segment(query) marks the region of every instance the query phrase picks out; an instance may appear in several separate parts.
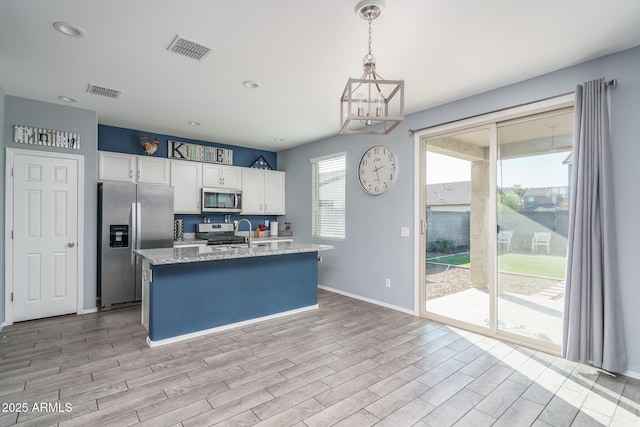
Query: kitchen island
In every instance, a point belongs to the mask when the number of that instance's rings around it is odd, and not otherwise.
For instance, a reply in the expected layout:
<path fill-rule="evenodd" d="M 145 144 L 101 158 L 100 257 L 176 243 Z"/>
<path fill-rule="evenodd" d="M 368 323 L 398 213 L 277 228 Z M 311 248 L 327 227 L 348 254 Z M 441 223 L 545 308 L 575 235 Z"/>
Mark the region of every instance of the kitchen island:
<path fill-rule="evenodd" d="M 149 332 L 148 344 L 153 347 L 245 324 L 317 308 L 317 294 L 318 252 L 334 248 L 328 245 L 307 244 L 288 242 L 267 242 L 250 247 L 246 245 L 182 247 L 154 249 L 142 249 L 134 252 L 143 260 L 142 322 Z"/>

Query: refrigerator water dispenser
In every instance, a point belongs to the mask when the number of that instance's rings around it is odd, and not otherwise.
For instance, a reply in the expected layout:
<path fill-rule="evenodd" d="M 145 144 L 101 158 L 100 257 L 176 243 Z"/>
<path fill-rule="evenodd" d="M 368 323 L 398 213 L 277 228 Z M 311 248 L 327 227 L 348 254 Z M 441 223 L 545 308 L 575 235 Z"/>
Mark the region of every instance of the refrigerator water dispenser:
<path fill-rule="evenodd" d="M 129 248 L 129 225 L 110 225 L 110 241 L 109 248 Z"/>

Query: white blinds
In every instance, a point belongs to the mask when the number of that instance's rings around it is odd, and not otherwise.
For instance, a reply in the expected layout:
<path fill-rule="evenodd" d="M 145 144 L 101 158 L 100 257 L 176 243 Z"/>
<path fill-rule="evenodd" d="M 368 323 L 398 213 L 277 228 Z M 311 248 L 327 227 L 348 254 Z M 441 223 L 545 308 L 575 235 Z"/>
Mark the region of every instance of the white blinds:
<path fill-rule="evenodd" d="M 312 168 L 312 237 L 332 238 L 337 239 L 345 238 L 345 203 L 346 153 L 339 153 L 334 155 L 311 160 Z"/>

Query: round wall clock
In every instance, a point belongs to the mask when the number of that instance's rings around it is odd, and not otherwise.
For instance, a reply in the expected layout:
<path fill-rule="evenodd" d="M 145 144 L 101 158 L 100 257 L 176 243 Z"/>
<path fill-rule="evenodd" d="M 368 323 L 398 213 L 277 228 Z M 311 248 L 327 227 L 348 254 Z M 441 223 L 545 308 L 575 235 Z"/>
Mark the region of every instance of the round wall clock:
<path fill-rule="evenodd" d="M 396 175 L 396 159 L 394 153 L 387 148 L 381 145 L 375 145 L 368 149 L 362 157 L 359 166 L 358 174 L 360 185 L 365 192 L 372 195 L 378 195 L 383 193 L 388 190 Z"/>

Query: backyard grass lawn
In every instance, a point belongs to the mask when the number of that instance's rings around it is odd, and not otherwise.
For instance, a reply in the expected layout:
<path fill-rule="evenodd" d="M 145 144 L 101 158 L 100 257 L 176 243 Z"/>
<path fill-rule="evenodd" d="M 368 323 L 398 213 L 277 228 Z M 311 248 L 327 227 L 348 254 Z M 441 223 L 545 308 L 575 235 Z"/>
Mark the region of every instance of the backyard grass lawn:
<path fill-rule="evenodd" d="M 524 254 L 506 253 L 498 256 L 498 269 L 500 272 L 525 274 L 529 275 L 556 278 L 561 280 L 565 278 L 566 265 L 566 261 L 565 257 L 536 254 Z M 470 267 L 470 254 L 466 252 L 447 256 L 428 259 L 428 262 L 453 265 L 466 267 Z"/>

